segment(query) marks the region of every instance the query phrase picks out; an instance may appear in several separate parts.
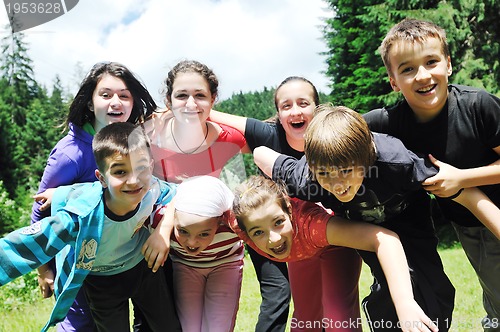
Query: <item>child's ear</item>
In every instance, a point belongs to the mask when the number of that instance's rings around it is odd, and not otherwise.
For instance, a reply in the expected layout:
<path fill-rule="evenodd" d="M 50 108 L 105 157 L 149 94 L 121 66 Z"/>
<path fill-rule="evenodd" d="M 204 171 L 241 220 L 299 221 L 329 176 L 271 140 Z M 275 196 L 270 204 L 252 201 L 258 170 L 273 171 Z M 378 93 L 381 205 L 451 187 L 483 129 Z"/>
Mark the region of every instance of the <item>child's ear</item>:
<path fill-rule="evenodd" d="M 390 84 L 392 88 L 395 92 L 399 92 L 400 90 L 395 81 L 390 75 L 389 78 Z"/>
<path fill-rule="evenodd" d="M 451 76 L 452 72 L 452 67 L 451 58 L 452 57 L 448 56 L 447 72 L 448 76 Z"/>
<path fill-rule="evenodd" d="M 107 183 L 105 178 L 102 174 L 97 168 L 95 171 L 95 174 L 97 178 L 100 182 L 103 188 L 107 188 Z"/>

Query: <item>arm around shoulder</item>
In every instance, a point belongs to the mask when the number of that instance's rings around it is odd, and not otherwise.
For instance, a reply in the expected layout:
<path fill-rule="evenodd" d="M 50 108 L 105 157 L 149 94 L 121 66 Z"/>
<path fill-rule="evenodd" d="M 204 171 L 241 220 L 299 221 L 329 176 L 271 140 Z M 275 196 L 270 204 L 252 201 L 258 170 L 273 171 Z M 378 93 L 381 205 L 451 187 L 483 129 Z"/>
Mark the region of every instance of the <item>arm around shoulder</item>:
<path fill-rule="evenodd" d="M 224 124 L 234 128 L 241 132 L 244 136 L 245 135 L 245 131 L 247 119 L 248 118 L 240 116 L 231 114 L 218 111 L 212 109 L 210 112 L 210 120 L 215 122 L 218 123 Z"/>

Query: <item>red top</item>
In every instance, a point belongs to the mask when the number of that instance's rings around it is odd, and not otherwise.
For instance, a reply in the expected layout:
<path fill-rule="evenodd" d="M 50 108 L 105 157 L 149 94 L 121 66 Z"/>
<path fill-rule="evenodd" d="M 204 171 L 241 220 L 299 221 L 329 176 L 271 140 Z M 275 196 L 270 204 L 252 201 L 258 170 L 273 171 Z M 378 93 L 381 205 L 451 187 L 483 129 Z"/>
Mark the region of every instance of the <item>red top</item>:
<path fill-rule="evenodd" d="M 190 154 L 183 154 L 155 146 L 154 141 L 151 147 L 154 160 L 154 167 L 153 174 L 157 177 L 165 181 L 177 183 L 182 182 L 178 179 L 200 175 L 210 175 L 218 178 L 225 164 L 245 146 L 246 142 L 244 137 L 238 130 L 222 124 L 218 124 L 222 129 L 217 139 L 208 149 L 198 153 Z"/>

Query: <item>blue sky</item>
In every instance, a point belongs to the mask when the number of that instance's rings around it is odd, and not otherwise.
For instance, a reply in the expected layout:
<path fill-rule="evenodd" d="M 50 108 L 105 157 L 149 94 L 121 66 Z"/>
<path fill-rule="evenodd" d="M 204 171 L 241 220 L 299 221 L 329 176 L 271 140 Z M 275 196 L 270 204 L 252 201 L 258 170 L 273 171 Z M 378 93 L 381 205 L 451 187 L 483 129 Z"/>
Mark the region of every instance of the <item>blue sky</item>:
<path fill-rule="evenodd" d="M 234 93 L 259 91 L 265 87 L 274 87 L 290 74 L 304 76 L 316 84 L 320 91 L 329 92 L 327 79 L 322 72 L 326 70 L 325 57 L 319 54 L 327 50 L 321 34 L 322 19 L 332 15 L 323 0 L 150 0 L 140 2 L 136 0 L 81 0 L 72 10 L 57 19 L 24 32 L 30 49 L 29 54 L 33 60 L 36 80 L 50 87 L 56 74 L 60 76 L 64 85 L 74 94 L 82 77 L 96 61 L 118 61 L 124 63 L 142 79 L 155 99 L 162 105 L 163 99 L 159 92 L 167 72 L 180 60 L 193 59 L 203 62 L 213 69 L 220 81 L 220 99 L 226 99 Z M 3 27 L 8 22 L 5 9 L 0 15 L 0 23 Z"/>

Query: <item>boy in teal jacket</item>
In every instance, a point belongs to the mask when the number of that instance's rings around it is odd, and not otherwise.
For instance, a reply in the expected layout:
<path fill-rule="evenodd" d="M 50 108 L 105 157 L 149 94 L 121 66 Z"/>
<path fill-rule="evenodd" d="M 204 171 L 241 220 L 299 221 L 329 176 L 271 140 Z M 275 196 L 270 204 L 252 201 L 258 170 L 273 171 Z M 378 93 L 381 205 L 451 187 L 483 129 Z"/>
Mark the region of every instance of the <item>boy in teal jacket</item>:
<path fill-rule="evenodd" d="M 146 226 L 155 205 L 168 203 L 175 193 L 175 187 L 152 176 L 152 162 L 147 140 L 142 130 L 129 123 L 114 123 L 100 130 L 93 139 L 93 150 L 98 167 L 96 171 L 98 182 L 59 187 L 55 192 L 52 203 L 52 216 L 13 232 L 0 240 L 0 285 L 3 285 L 49 261 L 52 257 L 56 257 L 55 304 L 50 319 L 42 331 L 46 330 L 64 318 L 79 289 L 83 285 L 98 331 L 130 331 L 128 300 L 140 307 L 153 331 L 181 330 L 163 273 L 152 273 L 140 250 L 150 235 Z"/>

